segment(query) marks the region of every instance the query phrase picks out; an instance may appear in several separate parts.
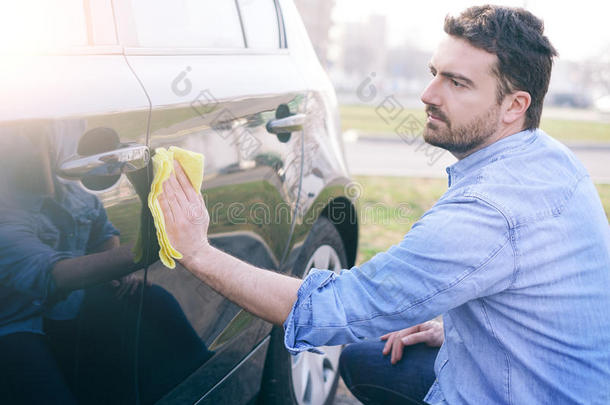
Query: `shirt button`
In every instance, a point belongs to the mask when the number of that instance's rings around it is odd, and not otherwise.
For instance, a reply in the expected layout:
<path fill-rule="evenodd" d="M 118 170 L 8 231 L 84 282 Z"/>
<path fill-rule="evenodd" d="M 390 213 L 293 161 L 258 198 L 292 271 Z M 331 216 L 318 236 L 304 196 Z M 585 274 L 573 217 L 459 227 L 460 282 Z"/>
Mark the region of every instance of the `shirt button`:
<path fill-rule="evenodd" d="M 41 301 L 39 300 L 34 300 L 33 303 L 35 306 L 39 306 L 41 305 Z"/>

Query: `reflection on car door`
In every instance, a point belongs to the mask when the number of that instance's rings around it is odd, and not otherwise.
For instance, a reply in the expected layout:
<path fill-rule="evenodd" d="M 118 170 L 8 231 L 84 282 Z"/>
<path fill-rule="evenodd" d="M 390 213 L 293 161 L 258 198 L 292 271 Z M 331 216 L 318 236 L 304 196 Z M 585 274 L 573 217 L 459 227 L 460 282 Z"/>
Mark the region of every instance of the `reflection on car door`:
<path fill-rule="evenodd" d="M 4 105 L 0 116 L 3 162 L 5 168 L 2 191 L 3 228 L 11 219 L 14 223 L 21 212 L 29 223 L 19 234 L 28 236 L 28 255 L 35 251 L 54 252 L 63 258 L 90 255 L 110 247 L 108 242 L 119 234 L 120 244 L 132 244 L 137 239 L 143 201 L 137 192 L 146 190 L 148 152 L 146 141 L 149 105 L 144 92 L 119 51 L 107 48 L 99 55 L 93 47 L 80 53 L 29 57 L 26 64 L 16 58 L 11 61 L 21 74 L 1 83 L 5 93 L 14 96 L 14 105 Z M 107 283 L 70 292 L 53 303 L 45 303 L 42 312 L 45 333 L 69 387 L 80 403 L 133 403 L 136 396 L 134 366 L 136 324 L 139 308 L 138 295 L 116 298 L 117 284 Z M 14 234 L 13 239 L 1 239 L 19 246 Z M 15 212 L 10 218 L 5 217 L 7 212 Z M 17 304 L 14 293 L 11 305 Z"/>
<path fill-rule="evenodd" d="M 279 49 L 280 31 L 276 24 L 274 49 L 255 50 L 246 49 L 235 2 L 182 2 L 175 8 L 173 3 L 165 10 L 151 10 L 148 4 L 133 0 L 131 9 L 119 11 L 125 15 L 131 14 L 137 28 L 135 45 L 126 49 L 127 59 L 144 86 L 151 100 L 150 149 L 174 145 L 205 154 L 203 192 L 211 218 L 209 236 L 213 245 L 243 260 L 264 268 L 280 270 L 291 233 L 294 211 L 298 196 L 301 171 L 302 134 L 298 127 L 281 120 L 304 111 L 303 83 L 285 49 Z M 148 268 L 148 279 L 172 297 L 181 316 L 177 341 L 186 343 L 159 344 L 155 358 L 141 356 L 142 368 L 141 384 L 163 387 L 147 400 L 153 401 L 163 394 L 166 401 L 194 402 L 211 389 L 254 350 L 260 349 L 258 375 L 248 384 L 258 389 L 266 345 L 262 342 L 272 326 L 247 313 L 212 290 L 179 265 L 172 271 L 158 263 Z M 192 38 L 200 34 L 202 46 L 194 50 Z M 156 34 L 150 27 L 157 27 L 163 22 L 166 29 Z M 277 128 L 273 134 L 266 129 L 268 124 Z M 157 315 L 143 313 L 143 320 Z M 157 336 L 159 340 L 169 342 L 170 338 Z M 274 1 L 269 9 L 275 13 Z M 143 340 L 147 331 L 141 330 Z M 162 22 L 157 16 L 167 17 Z"/>

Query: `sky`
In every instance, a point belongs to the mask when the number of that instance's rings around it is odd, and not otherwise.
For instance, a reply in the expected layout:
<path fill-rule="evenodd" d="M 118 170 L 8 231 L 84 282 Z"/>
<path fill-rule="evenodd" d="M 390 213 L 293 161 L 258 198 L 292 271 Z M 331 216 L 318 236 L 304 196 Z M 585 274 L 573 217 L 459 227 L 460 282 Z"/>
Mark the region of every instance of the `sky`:
<path fill-rule="evenodd" d="M 492 3 L 502 5 L 524 7 L 545 21 L 545 33 L 558 51 L 562 60 L 582 61 L 599 55 L 605 50 L 610 53 L 610 30 L 608 18 L 610 14 L 610 2 L 597 0 L 583 0 L 566 2 L 547 0 L 523 0 Z M 389 46 L 399 45 L 406 41 L 423 49 L 433 51 L 443 35 L 442 25 L 445 15 L 458 13 L 469 6 L 490 3 L 487 1 L 439 0 L 427 2 L 421 1 L 416 2 L 404 0 L 337 0 L 332 18 L 338 23 L 352 21 L 366 21 L 371 14 L 379 14 L 387 16 L 388 32 L 387 30 Z"/>

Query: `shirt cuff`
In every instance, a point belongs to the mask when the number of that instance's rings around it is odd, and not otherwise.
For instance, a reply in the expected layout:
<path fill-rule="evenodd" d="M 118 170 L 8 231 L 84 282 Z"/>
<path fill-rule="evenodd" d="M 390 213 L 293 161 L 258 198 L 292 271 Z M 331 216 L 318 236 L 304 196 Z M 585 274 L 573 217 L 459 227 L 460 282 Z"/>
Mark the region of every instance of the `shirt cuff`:
<path fill-rule="evenodd" d="M 315 348 L 315 346 L 305 340 L 299 339 L 299 320 L 311 318 L 311 313 L 312 309 L 311 298 L 312 293 L 317 289 L 322 288 L 336 277 L 336 273 L 329 270 L 320 270 L 313 268 L 309 273 L 301 285 L 297 293 L 297 298 L 283 326 L 285 331 L 284 342 L 286 348 L 293 356 L 304 351 L 309 351 L 314 353 L 323 354 L 323 352 Z"/>

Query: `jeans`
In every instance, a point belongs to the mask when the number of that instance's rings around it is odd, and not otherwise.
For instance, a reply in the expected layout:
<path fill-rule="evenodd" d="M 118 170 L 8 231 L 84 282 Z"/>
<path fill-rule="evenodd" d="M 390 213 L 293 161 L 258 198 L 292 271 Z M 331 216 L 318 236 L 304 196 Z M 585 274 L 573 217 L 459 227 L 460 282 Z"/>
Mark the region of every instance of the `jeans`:
<path fill-rule="evenodd" d="M 404 346 L 403 358 L 393 366 L 390 362 L 390 355 L 384 356 L 382 350 L 386 341 L 366 341 L 346 346 L 341 355 L 339 368 L 342 377 L 346 385 L 355 397 L 365 405 L 382 404 L 421 404 L 427 392 L 435 380 L 434 369 L 434 362 L 439 348 L 430 347 L 422 343 L 411 346 Z"/>

